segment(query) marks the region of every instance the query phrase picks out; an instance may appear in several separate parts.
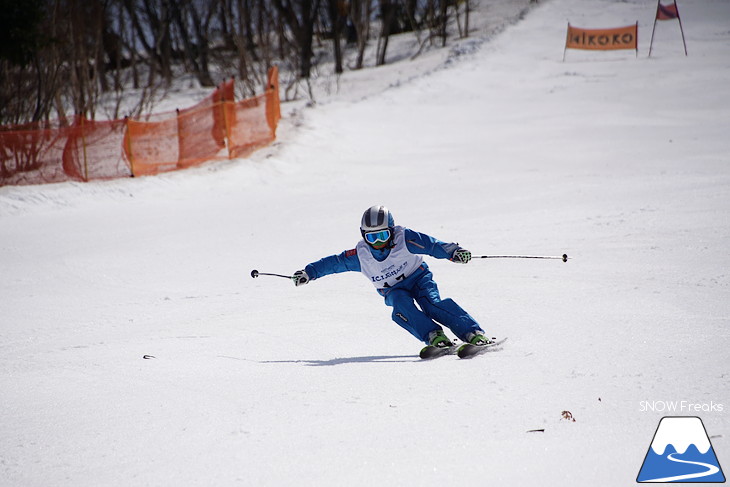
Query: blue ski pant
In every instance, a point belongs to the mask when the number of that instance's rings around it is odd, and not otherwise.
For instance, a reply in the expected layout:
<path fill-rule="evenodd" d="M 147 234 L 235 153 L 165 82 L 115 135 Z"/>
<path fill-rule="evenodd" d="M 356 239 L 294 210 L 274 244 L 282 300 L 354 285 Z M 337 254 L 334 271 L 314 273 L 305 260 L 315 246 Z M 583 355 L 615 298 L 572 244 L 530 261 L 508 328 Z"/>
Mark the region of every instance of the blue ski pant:
<path fill-rule="evenodd" d="M 451 299 L 441 299 L 438 289 L 431 272 L 427 270 L 421 275 L 415 275 L 408 279 L 398 286 L 389 289 L 384 293 L 385 303 L 393 308 L 392 317 L 393 321 L 424 343 L 428 343 L 428 336 L 431 332 L 442 329 L 439 323 L 448 328 L 462 341 L 467 341 L 467 334 L 482 330 L 476 320 Z"/>

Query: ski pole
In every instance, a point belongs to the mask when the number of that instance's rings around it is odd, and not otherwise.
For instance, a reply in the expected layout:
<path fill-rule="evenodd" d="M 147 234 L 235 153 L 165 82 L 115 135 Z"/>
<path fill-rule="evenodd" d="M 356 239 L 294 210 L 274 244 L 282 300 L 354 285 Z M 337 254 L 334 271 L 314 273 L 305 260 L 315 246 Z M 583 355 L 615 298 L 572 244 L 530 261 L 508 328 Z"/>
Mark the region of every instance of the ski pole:
<path fill-rule="evenodd" d="M 251 272 L 251 276 L 252 278 L 256 278 L 260 276 L 260 275 L 269 276 L 282 277 L 280 278 L 292 279 L 293 276 L 289 276 L 280 274 L 268 273 L 259 272 L 258 270 L 252 270 Z"/>
<path fill-rule="evenodd" d="M 505 259 L 509 258 L 518 259 L 540 259 L 561 260 L 566 263 L 569 258 L 567 254 L 563 254 L 562 256 L 536 256 L 514 255 L 473 255 L 472 258 L 475 259 L 485 259 L 489 258 L 498 259 Z"/>

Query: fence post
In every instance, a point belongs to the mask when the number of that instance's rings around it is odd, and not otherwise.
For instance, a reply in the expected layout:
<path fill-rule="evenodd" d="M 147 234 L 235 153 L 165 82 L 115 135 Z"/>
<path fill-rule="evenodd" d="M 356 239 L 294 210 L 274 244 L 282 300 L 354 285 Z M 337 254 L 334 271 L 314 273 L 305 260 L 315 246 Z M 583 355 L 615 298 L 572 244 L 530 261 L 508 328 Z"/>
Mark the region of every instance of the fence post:
<path fill-rule="evenodd" d="M 281 117 L 279 95 L 278 72 L 278 66 L 272 66 L 269 70 L 267 76 L 267 83 L 265 89 L 266 117 L 273 138 L 276 138 L 276 131 L 278 122 Z"/>
<path fill-rule="evenodd" d="M 228 101 L 224 100 L 220 102 L 223 113 L 225 132 L 225 137 L 228 154 L 228 158 L 231 159 L 233 158 L 232 146 L 231 135 L 231 122 L 228 113 L 228 104 L 230 103 L 231 107 L 236 105 L 233 101 Z"/>
<path fill-rule="evenodd" d="M 81 134 L 82 146 L 84 165 L 84 181 L 87 182 L 89 181 L 88 172 L 88 166 L 86 145 L 85 138 L 85 114 L 82 113 L 80 116 L 80 124 Z"/>
<path fill-rule="evenodd" d="M 130 166 L 131 177 L 135 177 L 134 164 L 134 158 L 132 150 L 132 136 L 130 130 L 129 123 L 129 117 L 125 115 L 124 120 L 126 132 L 125 135 L 125 141 L 124 141 L 129 160 Z"/>
<path fill-rule="evenodd" d="M 228 111 L 228 106 L 235 106 L 235 94 L 231 100 L 227 100 L 226 91 L 227 82 L 225 80 L 221 85 L 220 91 L 221 95 L 219 102 L 223 117 L 224 125 L 225 139 L 228 155 L 228 159 L 232 159 L 233 155 L 231 135 L 231 120 Z M 235 77 L 231 77 L 231 83 L 234 83 Z"/>
<path fill-rule="evenodd" d="M 176 164 L 178 169 L 182 167 L 181 164 L 183 153 L 183 148 L 182 135 L 180 129 L 180 109 L 176 107 L 176 128 L 178 144 L 178 159 Z"/>

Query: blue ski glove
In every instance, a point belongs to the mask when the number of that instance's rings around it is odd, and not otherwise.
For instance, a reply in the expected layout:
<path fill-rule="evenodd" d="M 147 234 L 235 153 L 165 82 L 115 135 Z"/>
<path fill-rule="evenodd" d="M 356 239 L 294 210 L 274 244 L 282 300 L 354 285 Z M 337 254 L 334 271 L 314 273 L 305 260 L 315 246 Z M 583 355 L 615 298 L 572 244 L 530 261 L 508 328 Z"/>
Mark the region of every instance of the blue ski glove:
<path fill-rule="evenodd" d="M 294 282 L 295 286 L 300 286 L 306 284 L 311 280 L 305 270 L 297 270 L 291 277 L 292 281 Z"/>
<path fill-rule="evenodd" d="M 456 263 L 466 264 L 470 261 L 472 256 L 470 251 L 462 248 L 458 248 L 452 256 L 451 260 Z"/>

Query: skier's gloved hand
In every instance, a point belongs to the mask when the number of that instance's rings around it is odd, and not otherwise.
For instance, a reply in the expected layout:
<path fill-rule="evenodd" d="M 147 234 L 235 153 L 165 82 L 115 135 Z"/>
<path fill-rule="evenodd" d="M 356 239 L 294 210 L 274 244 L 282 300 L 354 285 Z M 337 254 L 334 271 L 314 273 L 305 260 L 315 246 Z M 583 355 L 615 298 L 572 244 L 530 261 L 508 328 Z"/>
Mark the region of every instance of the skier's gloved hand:
<path fill-rule="evenodd" d="M 462 248 L 458 248 L 454 253 L 451 260 L 456 263 L 466 264 L 470 261 L 472 257 L 471 252 Z"/>
<path fill-rule="evenodd" d="M 298 286 L 306 284 L 311 280 L 305 270 L 299 270 L 295 272 L 294 273 L 291 278 L 295 285 L 296 286 Z"/>

